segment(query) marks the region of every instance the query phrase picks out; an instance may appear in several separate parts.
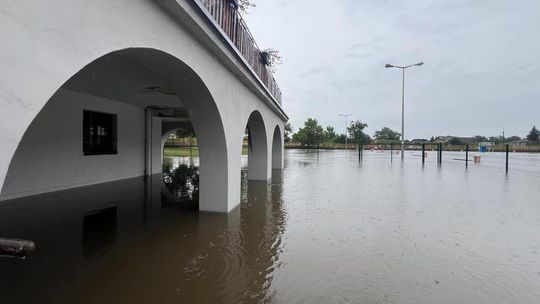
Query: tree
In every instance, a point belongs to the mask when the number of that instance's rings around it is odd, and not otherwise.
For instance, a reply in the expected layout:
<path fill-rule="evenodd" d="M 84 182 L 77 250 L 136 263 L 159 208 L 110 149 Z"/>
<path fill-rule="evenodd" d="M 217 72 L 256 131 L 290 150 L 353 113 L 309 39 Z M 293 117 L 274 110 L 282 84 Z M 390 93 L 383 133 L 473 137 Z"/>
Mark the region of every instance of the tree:
<path fill-rule="evenodd" d="M 304 124 L 304 128 L 300 128 L 298 132 L 293 135 L 293 140 L 302 144 L 302 146 L 312 147 L 320 143 L 324 138 L 324 131 L 322 127 L 318 124 L 317 120 L 312 118 L 308 118 Z"/>
<path fill-rule="evenodd" d="M 489 141 L 494 143 L 499 144 L 504 142 L 504 138 L 501 136 L 491 136 L 490 138 L 489 136 Z"/>
<path fill-rule="evenodd" d="M 237 3 L 238 9 L 239 9 L 241 14 L 247 14 L 250 7 L 255 7 L 257 6 L 250 0 L 238 0 Z"/>
<path fill-rule="evenodd" d="M 303 131 L 301 127 L 298 132 L 294 133 L 292 136 L 292 141 L 298 143 L 302 144 L 302 145 L 307 142 L 306 135 L 304 131 Z"/>
<path fill-rule="evenodd" d="M 358 120 L 359 121 L 352 121 L 347 129 L 350 138 L 352 143 L 361 144 L 366 144 L 370 142 L 371 138 L 366 134 L 363 131 L 368 125 Z"/>
<path fill-rule="evenodd" d="M 267 67 L 270 71 L 275 72 L 276 67 L 281 64 L 282 64 L 282 56 L 280 55 L 278 50 L 270 48 L 269 48 L 262 50 L 260 53 L 261 58 L 263 62 Z"/>
<path fill-rule="evenodd" d="M 343 144 L 345 144 L 346 140 L 346 135 L 344 134 L 340 134 L 336 136 L 333 140 L 334 143 Z"/>
<path fill-rule="evenodd" d="M 327 142 L 332 142 L 337 135 L 333 127 L 328 125 L 324 131 L 324 141 Z"/>
<path fill-rule="evenodd" d="M 460 145 L 462 144 L 462 140 L 460 138 L 456 137 L 451 137 L 449 141 L 448 142 L 449 144 L 454 145 Z"/>
<path fill-rule="evenodd" d="M 415 138 L 417 139 L 412 139 L 411 142 L 413 144 L 424 144 L 428 142 L 428 140 L 427 139 L 419 138 Z"/>
<path fill-rule="evenodd" d="M 517 136 L 511 136 L 506 138 L 506 142 L 512 142 L 521 141 L 522 139 L 521 137 Z"/>
<path fill-rule="evenodd" d="M 284 128 L 284 140 L 285 142 L 289 142 L 291 139 L 291 134 L 293 133 L 293 129 L 291 124 L 290 122 L 286 122 Z"/>
<path fill-rule="evenodd" d="M 475 138 L 475 142 L 478 143 L 483 142 L 487 142 L 488 140 L 488 138 L 484 136 L 476 135 L 473 137 Z"/>
<path fill-rule="evenodd" d="M 362 144 L 371 144 L 373 141 L 372 137 L 369 134 L 365 133 L 364 132 L 364 136 L 363 139 Z"/>
<path fill-rule="evenodd" d="M 533 126 L 533 127 L 530 131 L 526 137 L 527 140 L 532 142 L 536 142 L 540 141 L 540 131 L 537 130 L 535 126 Z"/>
<path fill-rule="evenodd" d="M 399 141 L 401 134 L 395 131 L 394 131 L 387 127 L 385 127 L 380 130 L 377 130 L 374 135 L 375 141 L 375 142 L 380 143 L 386 143 Z"/>
<path fill-rule="evenodd" d="M 188 137 L 192 136 L 192 132 L 185 129 L 177 129 L 174 133 L 177 138 L 181 138 Z"/>

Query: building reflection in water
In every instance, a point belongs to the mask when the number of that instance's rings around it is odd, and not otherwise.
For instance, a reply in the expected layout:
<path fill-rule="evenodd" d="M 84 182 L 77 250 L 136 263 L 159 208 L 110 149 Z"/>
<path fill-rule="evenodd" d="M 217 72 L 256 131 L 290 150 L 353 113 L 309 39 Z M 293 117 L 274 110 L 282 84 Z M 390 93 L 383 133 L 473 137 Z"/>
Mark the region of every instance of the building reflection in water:
<path fill-rule="evenodd" d="M 84 257 L 90 257 L 99 253 L 108 248 L 112 247 L 117 240 L 117 207 L 110 207 L 103 209 L 89 212 L 83 219 L 82 244 Z"/>
<path fill-rule="evenodd" d="M 0 206 L 0 235 L 34 240 L 38 248 L 28 260 L 0 259 L 0 303 L 26 303 L 173 302 L 197 303 L 206 302 L 235 303 L 254 303 L 271 300 L 276 296 L 272 286 L 273 271 L 280 265 L 279 254 L 283 246 L 282 238 L 286 225 L 286 215 L 283 210 L 281 182 L 273 180 L 271 186 L 264 182 L 247 182 L 243 173 L 242 186 L 242 204 L 229 214 L 198 213 L 194 199 L 171 192 L 160 175 L 144 178 L 137 178 L 3 202 Z M 195 191 L 194 183 L 189 180 L 190 188 Z"/>

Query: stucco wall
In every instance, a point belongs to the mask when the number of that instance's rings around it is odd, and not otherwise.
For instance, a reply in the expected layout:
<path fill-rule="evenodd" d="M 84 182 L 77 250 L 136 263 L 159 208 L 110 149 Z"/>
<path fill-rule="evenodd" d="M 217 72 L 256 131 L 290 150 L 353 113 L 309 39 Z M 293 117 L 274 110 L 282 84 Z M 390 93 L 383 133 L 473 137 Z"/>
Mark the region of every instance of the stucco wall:
<path fill-rule="evenodd" d="M 162 119 L 157 117 L 152 117 L 152 130 L 151 143 L 152 149 L 151 154 L 149 157 L 152 163 L 151 174 L 156 174 L 162 172 L 162 158 L 163 154 L 162 147 Z"/>
<path fill-rule="evenodd" d="M 207 22 L 197 14 L 188 0 L 171 1 L 123 0 L 114 1 L 104 0 L 86 1 L 82 0 L 28 1 L 6 0 L 0 6 L 0 41 L 6 42 L 0 51 L 0 183 L 5 189 L 1 192 L 16 193 L 24 188 L 30 189 L 28 176 L 13 178 L 7 172 L 11 163 L 30 159 L 28 154 L 16 155 L 15 150 L 27 140 L 22 136 L 38 113 L 64 82 L 91 62 L 114 51 L 141 48 L 160 51 L 177 59 L 191 68 L 204 84 L 207 92 L 189 90 L 195 85 L 185 81 L 195 79 L 194 74 L 187 77 L 175 77 L 178 70 L 168 69 L 168 60 L 147 63 L 163 74 L 164 79 L 178 78 L 171 86 L 179 95 L 190 109 L 201 144 L 208 146 L 201 155 L 201 190 L 200 205 L 202 210 L 228 212 L 240 202 L 240 156 L 244 131 L 250 114 L 257 109 L 264 119 L 268 148 L 272 145 L 274 127 L 278 124 L 283 131 L 284 115 L 279 115 L 256 86 L 251 85 L 250 75 Z M 125 156 L 125 168 L 120 172 L 115 171 L 117 163 L 113 156 L 103 156 L 95 159 L 96 170 L 103 174 L 97 179 L 97 174 L 81 171 L 79 167 L 69 168 L 67 164 L 75 164 L 74 159 L 67 161 L 50 153 L 47 168 L 39 168 L 43 176 L 33 184 L 37 190 L 52 189 L 68 176 L 88 182 L 104 182 L 114 175 L 118 177 L 141 175 L 144 164 L 144 149 Z M 149 56 L 137 53 L 135 60 L 147 60 Z M 272 168 L 271 157 L 267 159 L 268 172 Z M 217 143 L 227 151 L 212 149 Z M 67 123 L 63 120 L 50 119 L 51 123 Z M 144 113 L 138 113 L 139 117 L 144 123 Z M 33 166 L 46 166 L 32 161 Z"/>
<path fill-rule="evenodd" d="M 61 89 L 47 104 L 31 125 L 24 136 L 12 161 L 6 182 L 0 196 L 0 200 L 52 191 L 85 185 L 144 175 L 144 140 L 144 110 L 128 104 L 75 92 Z M 118 155 L 97 155 L 87 156 L 83 155 L 82 128 L 83 110 L 89 110 L 117 114 L 117 123 Z"/>

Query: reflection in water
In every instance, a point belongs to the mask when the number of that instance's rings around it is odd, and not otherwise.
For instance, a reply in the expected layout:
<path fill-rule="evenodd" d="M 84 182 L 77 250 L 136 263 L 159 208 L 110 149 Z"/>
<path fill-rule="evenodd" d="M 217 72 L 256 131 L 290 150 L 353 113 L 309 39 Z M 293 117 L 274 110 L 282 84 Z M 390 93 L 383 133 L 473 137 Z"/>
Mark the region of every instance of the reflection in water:
<path fill-rule="evenodd" d="M 137 178 L 4 202 L 0 203 L 0 235 L 18 236 L 34 240 L 37 244 L 37 251 L 23 263 L 12 259 L 0 259 L 0 303 L 255 303 L 272 299 L 275 292 L 271 287 L 273 273 L 279 264 L 281 241 L 285 223 L 281 202 L 281 187 L 244 181 L 242 193 L 248 193 L 241 205 L 229 214 L 200 213 L 188 204 L 172 204 L 168 189 L 173 189 L 181 199 L 196 190 L 195 170 L 186 170 L 186 167 L 178 166 L 169 170 L 171 179 L 180 176 L 181 181 L 176 188 L 168 188 L 160 174 L 149 178 Z M 187 173 L 187 179 L 182 179 L 180 173 Z"/>
<path fill-rule="evenodd" d="M 26 260 L 0 258 L 0 303 L 421 303 L 536 303 L 540 297 L 540 203 L 540 175 L 512 170 L 507 177 L 499 168 L 473 164 L 466 170 L 461 162 L 446 162 L 440 169 L 433 158 L 429 158 L 423 169 L 420 160 L 411 156 L 404 164 L 391 163 L 388 155 L 366 151 L 360 168 L 356 153 L 340 151 L 320 151 L 318 160 L 315 152 L 287 150 L 283 174 L 274 170 L 271 184 L 247 181 L 243 171 L 241 205 L 229 214 L 200 213 L 187 203 L 172 203 L 177 196 L 170 194 L 161 175 L 132 179 L 0 203 L 0 236 L 35 240 L 38 249 Z M 539 169 L 540 160 L 537 156 L 535 164 Z"/>
<path fill-rule="evenodd" d="M 175 166 L 170 158 L 165 158 L 163 166 L 163 181 L 166 187 L 174 196 L 176 200 L 183 201 L 198 201 L 199 185 L 199 168 L 191 163 L 189 165 L 180 163 Z"/>
<path fill-rule="evenodd" d="M 89 212 L 83 219 L 83 229 L 82 234 L 83 254 L 86 258 L 97 254 L 106 249 L 110 248 L 117 240 L 116 236 L 117 232 L 117 206 Z"/>

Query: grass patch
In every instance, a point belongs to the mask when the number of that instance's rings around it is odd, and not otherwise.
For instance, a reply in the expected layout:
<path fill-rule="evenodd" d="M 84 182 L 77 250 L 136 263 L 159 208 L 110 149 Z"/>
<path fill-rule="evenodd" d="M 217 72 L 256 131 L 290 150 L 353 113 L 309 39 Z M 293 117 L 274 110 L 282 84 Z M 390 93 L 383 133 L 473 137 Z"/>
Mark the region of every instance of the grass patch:
<path fill-rule="evenodd" d="M 189 157 L 190 155 L 190 148 L 188 147 L 164 147 L 164 156 L 183 157 Z M 192 147 L 192 153 L 193 157 L 197 157 L 199 156 L 199 152 L 198 147 Z M 248 149 L 247 147 L 243 147 L 242 152 L 243 155 L 247 155 Z"/>
<path fill-rule="evenodd" d="M 185 157 L 190 157 L 190 148 L 188 147 L 165 147 L 164 150 L 164 156 Z M 198 157 L 199 155 L 198 147 L 192 147 L 192 153 L 193 157 Z"/>

